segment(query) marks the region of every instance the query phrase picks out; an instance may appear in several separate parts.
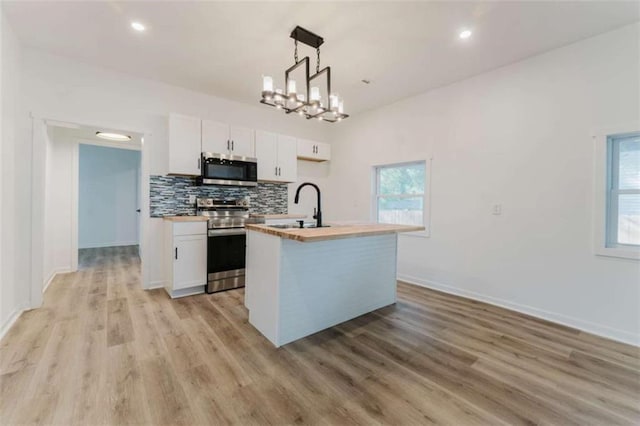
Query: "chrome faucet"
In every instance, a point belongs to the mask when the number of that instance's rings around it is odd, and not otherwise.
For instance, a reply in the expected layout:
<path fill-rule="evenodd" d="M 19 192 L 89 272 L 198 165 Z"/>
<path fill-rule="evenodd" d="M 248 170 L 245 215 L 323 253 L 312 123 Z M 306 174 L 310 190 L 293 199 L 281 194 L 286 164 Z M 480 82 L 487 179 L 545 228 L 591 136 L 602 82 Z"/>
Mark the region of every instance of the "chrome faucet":
<path fill-rule="evenodd" d="M 315 210 L 314 208 L 314 213 L 313 218 L 316 219 L 316 227 L 322 227 L 321 199 L 321 192 L 319 188 L 316 184 L 308 182 L 303 183 L 297 188 L 294 200 L 294 204 L 298 204 L 299 200 L 299 194 L 301 189 L 306 186 L 310 186 L 314 187 L 317 193 L 317 206 Z"/>

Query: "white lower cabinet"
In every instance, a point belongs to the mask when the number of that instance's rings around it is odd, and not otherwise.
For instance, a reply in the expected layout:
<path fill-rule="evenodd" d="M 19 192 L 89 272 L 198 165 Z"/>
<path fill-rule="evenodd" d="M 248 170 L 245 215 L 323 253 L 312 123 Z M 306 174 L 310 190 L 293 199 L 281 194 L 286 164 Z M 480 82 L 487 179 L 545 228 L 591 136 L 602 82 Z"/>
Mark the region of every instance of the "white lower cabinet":
<path fill-rule="evenodd" d="M 165 289 L 172 298 L 185 296 L 194 294 L 203 293 L 207 280 L 207 221 L 189 222 L 179 222 L 165 221 L 165 264 L 167 268 L 165 280 Z"/>

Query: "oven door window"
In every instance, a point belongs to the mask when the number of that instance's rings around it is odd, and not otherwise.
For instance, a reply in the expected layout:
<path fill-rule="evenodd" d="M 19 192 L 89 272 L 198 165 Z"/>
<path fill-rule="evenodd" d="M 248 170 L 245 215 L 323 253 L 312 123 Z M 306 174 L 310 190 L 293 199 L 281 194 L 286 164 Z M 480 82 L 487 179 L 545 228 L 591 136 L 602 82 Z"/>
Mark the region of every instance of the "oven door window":
<path fill-rule="evenodd" d="M 208 273 L 221 272 L 245 268 L 245 257 L 246 235 L 232 235 L 208 236 Z"/>
<path fill-rule="evenodd" d="M 241 162 L 234 163 L 226 163 L 222 164 L 218 163 L 205 163 L 205 177 L 212 179 L 237 180 L 247 180 L 247 173 L 245 164 Z"/>

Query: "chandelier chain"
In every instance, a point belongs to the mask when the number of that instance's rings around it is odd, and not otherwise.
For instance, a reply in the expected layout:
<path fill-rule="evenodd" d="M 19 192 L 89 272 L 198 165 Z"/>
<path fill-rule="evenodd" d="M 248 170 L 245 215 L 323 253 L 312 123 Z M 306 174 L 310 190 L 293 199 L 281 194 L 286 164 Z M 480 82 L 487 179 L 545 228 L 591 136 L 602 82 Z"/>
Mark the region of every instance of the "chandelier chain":
<path fill-rule="evenodd" d="M 319 73 L 320 67 L 320 48 L 318 47 L 316 48 L 317 54 L 316 72 L 317 73 Z"/>
<path fill-rule="evenodd" d="M 296 39 L 294 39 L 295 48 L 294 49 L 294 63 L 298 63 L 298 40 Z"/>

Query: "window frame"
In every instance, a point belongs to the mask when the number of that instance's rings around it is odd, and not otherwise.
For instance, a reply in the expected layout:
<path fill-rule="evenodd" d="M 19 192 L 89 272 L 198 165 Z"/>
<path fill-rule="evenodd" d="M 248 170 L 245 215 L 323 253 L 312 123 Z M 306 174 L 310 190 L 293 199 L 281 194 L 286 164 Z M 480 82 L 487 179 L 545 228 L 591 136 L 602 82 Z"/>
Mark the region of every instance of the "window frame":
<path fill-rule="evenodd" d="M 423 200 L 423 225 L 426 230 L 413 232 L 403 233 L 399 234 L 400 236 L 419 237 L 429 237 L 431 229 L 430 224 L 430 218 L 431 204 L 430 200 L 431 184 L 431 169 L 432 157 L 422 160 L 417 160 L 389 163 L 373 165 L 372 170 L 372 186 L 371 209 L 371 217 L 374 223 L 378 223 L 378 200 L 382 197 L 413 198 L 421 196 Z M 420 164 L 425 166 L 425 175 L 424 192 L 421 194 L 379 194 L 379 170 L 387 168 L 394 168 L 411 165 Z"/>
<path fill-rule="evenodd" d="M 640 133 L 640 122 L 594 132 L 593 138 L 595 143 L 595 154 L 594 215 L 594 253 L 599 256 L 616 257 L 626 259 L 640 260 L 640 246 L 617 243 L 618 219 L 618 196 L 627 193 L 637 193 L 637 190 L 621 190 L 617 188 L 617 179 L 619 156 L 614 154 L 619 150 L 613 140 L 629 135 Z"/>

